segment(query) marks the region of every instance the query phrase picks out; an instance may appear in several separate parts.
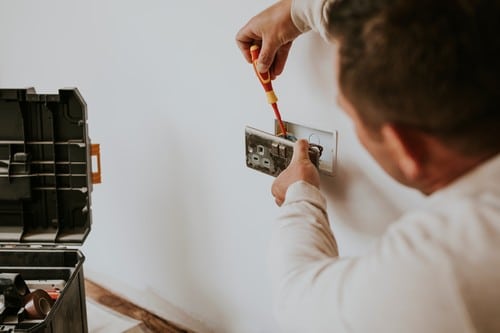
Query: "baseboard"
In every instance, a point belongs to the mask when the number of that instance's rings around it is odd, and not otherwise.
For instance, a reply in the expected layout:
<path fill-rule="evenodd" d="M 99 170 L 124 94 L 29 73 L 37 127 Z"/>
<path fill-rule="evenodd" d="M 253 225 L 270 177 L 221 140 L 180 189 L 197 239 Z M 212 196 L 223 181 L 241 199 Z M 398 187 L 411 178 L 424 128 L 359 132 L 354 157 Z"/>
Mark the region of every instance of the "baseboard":
<path fill-rule="evenodd" d="M 122 282 L 105 275 L 106 274 L 99 273 L 86 269 L 85 272 L 85 277 L 113 293 L 126 300 L 171 323 L 188 332 L 203 333 L 214 333 L 207 325 L 196 319 L 185 311 L 177 307 L 171 303 L 155 294 L 147 290 L 139 290 Z M 128 292 L 126 294 L 122 293 L 124 289 Z"/>

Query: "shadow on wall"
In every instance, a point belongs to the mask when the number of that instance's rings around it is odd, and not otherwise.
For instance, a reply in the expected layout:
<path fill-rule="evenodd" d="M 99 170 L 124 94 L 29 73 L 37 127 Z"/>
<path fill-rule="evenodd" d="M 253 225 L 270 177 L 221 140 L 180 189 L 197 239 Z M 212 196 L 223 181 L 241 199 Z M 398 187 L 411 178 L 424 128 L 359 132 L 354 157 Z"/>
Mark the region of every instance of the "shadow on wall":
<path fill-rule="evenodd" d="M 308 55 L 307 63 L 308 63 L 314 78 L 311 83 L 315 84 L 315 90 L 320 94 L 325 97 L 326 100 L 336 102 L 336 94 L 332 93 L 338 90 L 336 79 L 336 68 L 335 64 L 336 60 L 336 45 L 325 42 L 318 34 L 312 34 L 307 40 L 308 45 L 306 45 L 308 52 L 307 57 Z"/>
<path fill-rule="evenodd" d="M 367 172 L 354 160 L 345 157 L 340 161 L 336 177 L 322 177 L 322 190 L 335 215 L 330 218 L 336 223 L 341 223 L 356 232 L 364 235 L 373 237 L 380 236 L 387 228 L 391 224 L 397 220 L 402 213 L 402 209 L 396 204 L 383 188 L 376 184 Z"/>
<path fill-rule="evenodd" d="M 367 158 L 354 134 L 350 122 L 339 108 L 332 107 L 332 112 L 338 112 L 335 116 L 336 128 L 340 132 L 337 176 L 333 177 L 322 177 L 322 190 L 329 204 L 330 219 L 333 224 L 341 224 L 360 236 L 371 238 L 378 237 L 402 214 L 403 208 L 398 200 L 394 200 L 397 193 L 393 191 L 394 184 L 386 184 L 393 181 L 388 178 L 374 179 L 382 172 L 373 162 L 367 162 Z M 317 34 L 313 34 L 307 39 L 308 61 L 314 78 L 311 82 L 321 98 L 334 105 L 338 88 L 334 63 L 336 59 L 336 45 L 327 43 Z M 343 154 L 344 150 L 347 154 Z"/>

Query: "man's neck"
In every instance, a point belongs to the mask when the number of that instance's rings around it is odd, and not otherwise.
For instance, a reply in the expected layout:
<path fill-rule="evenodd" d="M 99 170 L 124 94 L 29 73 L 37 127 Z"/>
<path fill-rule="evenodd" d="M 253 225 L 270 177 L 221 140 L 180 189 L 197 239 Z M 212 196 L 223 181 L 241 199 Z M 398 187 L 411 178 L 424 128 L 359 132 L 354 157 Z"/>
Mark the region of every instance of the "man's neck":
<path fill-rule="evenodd" d="M 423 193 L 429 195 L 437 191 L 446 187 L 474 169 L 496 154 L 486 154 L 470 156 L 458 153 L 449 149 L 441 147 L 435 147 L 435 150 L 432 155 L 433 157 L 432 162 L 427 163 L 426 176 L 419 184 L 418 189 Z"/>

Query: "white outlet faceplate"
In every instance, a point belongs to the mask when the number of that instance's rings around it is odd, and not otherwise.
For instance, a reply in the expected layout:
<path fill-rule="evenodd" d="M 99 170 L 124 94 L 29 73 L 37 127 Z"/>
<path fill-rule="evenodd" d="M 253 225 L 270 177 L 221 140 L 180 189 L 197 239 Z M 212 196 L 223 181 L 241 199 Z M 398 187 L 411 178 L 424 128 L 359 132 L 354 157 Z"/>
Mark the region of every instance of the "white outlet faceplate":
<path fill-rule="evenodd" d="M 310 128 L 306 126 L 284 121 L 283 123 L 285 126 L 288 133 L 294 136 L 298 139 L 306 139 L 310 143 L 319 145 L 324 148 L 319 160 L 319 169 L 321 173 L 331 176 L 335 175 L 337 167 L 337 154 L 338 134 L 336 130 L 329 132 Z M 277 136 L 281 131 L 278 123 L 275 119 L 274 132 Z"/>

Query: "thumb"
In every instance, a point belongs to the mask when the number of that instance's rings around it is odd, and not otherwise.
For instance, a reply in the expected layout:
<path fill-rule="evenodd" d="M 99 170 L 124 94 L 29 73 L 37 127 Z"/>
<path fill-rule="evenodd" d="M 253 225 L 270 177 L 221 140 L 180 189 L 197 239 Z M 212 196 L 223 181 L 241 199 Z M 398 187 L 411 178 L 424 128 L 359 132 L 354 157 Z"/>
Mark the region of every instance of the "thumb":
<path fill-rule="evenodd" d="M 274 60 L 277 51 L 279 46 L 265 40 L 263 40 L 262 43 L 257 64 L 257 69 L 260 73 L 264 73 L 268 71 L 270 68 Z"/>
<path fill-rule="evenodd" d="M 291 163 L 305 160 L 310 161 L 309 156 L 309 144 L 307 140 L 303 139 L 300 139 L 294 143 L 294 149 Z"/>

